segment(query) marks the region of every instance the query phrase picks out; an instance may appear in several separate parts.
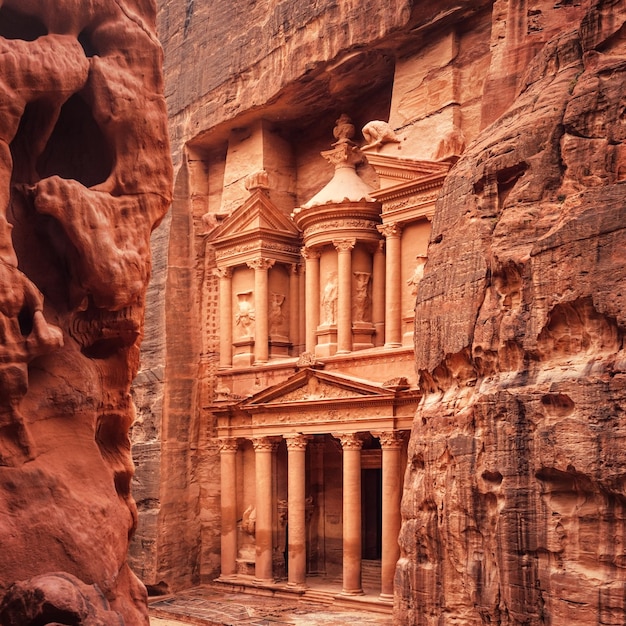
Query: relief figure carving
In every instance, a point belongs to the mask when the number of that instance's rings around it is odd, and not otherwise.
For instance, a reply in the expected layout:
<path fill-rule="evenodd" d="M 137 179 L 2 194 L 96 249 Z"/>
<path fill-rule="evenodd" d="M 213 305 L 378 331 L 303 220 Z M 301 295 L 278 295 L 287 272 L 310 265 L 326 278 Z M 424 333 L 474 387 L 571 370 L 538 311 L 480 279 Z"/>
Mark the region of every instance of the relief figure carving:
<path fill-rule="evenodd" d="M 371 298 L 369 292 L 370 281 L 371 273 L 357 271 L 353 273 L 355 280 L 355 288 L 353 302 L 353 322 L 366 322 L 370 321 Z"/>
<path fill-rule="evenodd" d="M 331 325 L 336 323 L 337 315 L 337 272 L 334 271 L 330 273 L 322 294 L 322 306 L 323 314 L 322 325 Z"/>
<path fill-rule="evenodd" d="M 252 300 L 252 291 L 237 293 L 238 306 L 238 310 L 235 315 L 235 321 L 238 328 L 239 338 L 250 337 L 254 336 L 254 332 L 255 312 Z"/>
<path fill-rule="evenodd" d="M 270 295 L 269 328 L 270 335 L 285 335 L 285 327 L 286 319 L 282 308 L 285 300 L 285 294 L 272 292 Z"/>

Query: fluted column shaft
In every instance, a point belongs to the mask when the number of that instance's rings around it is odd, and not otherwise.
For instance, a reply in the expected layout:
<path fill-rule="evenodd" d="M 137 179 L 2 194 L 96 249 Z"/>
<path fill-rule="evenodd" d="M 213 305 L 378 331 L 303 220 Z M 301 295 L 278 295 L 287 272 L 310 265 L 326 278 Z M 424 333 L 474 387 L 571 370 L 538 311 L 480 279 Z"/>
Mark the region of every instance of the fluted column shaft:
<path fill-rule="evenodd" d="M 350 595 L 358 595 L 363 593 L 362 589 L 361 564 L 362 557 L 361 498 L 361 455 L 362 441 L 357 434 L 339 435 L 343 452 L 343 574 L 342 593 Z"/>
<path fill-rule="evenodd" d="M 215 271 L 219 279 L 219 302 L 220 346 L 219 365 L 223 368 L 228 368 L 232 367 L 232 340 L 233 336 L 232 321 L 232 272 L 231 268 L 217 268 Z"/>
<path fill-rule="evenodd" d="M 236 574 L 237 544 L 237 501 L 236 468 L 237 440 L 230 438 L 220 439 L 220 474 L 221 496 L 221 577 L 232 576 Z"/>
<path fill-rule="evenodd" d="M 255 560 L 255 578 L 261 582 L 269 582 L 273 580 L 272 561 L 273 537 L 272 516 L 273 504 L 272 477 L 272 469 L 273 453 L 276 448 L 274 441 L 268 437 L 258 437 L 253 439 L 253 445 L 255 452 L 256 519 L 255 532 L 256 551 Z"/>
<path fill-rule="evenodd" d="M 305 352 L 314 353 L 316 342 L 316 331 L 319 324 L 320 308 L 320 270 L 319 265 L 320 253 L 310 248 L 302 248 L 302 254 L 305 259 L 305 302 L 306 318 L 305 341 Z"/>
<path fill-rule="evenodd" d="M 268 312 L 268 269 L 274 265 L 274 259 L 259 258 L 247 263 L 248 267 L 254 269 L 254 279 L 255 291 L 254 295 L 255 303 L 255 363 L 266 363 L 269 357 L 268 348 L 269 329 Z"/>
<path fill-rule="evenodd" d="M 305 461 L 307 437 L 299 434 L 285 436 L 288 454 L 288 584 L 298 586 L 305 585 L 306 569 L 306 528 L 305 505 Z"/>
<path fill-rule="evenodd" d="M 403 431 L 392 431 L 379 434 L 382 451 L 382 545 L 381 568 L 381 600 L 393 601 L 395 567 L 400 555 L 398 540 L 401 524 L 401 507 L 402 484 L 401 458 L 404 435 Z"/>
<path fill-rule="evenodd" d="M 337 291 L 337 353 L 352 352 L 352 250 L 356 243 L 355 239 L 333 240 L 337 253 L 338 288 Z"/>
<path fill-rule="evenodd" d="M 401 301 L 402 297 L 401 286 L 401 227 L 396 224 L 385 224 L 376 228 L 386 237 L 386 279 L 385 302 L 385 347 L 392 348 L 402 346 L 401 309 Z"/>

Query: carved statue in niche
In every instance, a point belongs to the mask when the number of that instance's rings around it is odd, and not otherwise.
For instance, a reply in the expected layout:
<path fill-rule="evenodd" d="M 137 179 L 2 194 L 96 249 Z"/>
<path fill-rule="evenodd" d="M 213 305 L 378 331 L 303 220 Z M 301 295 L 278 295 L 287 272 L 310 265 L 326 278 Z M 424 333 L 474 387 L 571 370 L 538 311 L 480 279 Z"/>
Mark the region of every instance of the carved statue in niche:
<path fill-rule="evenodd" d="M 148 623 L 145 589 L 126 564 L 128 542 L 137 524 L 137 508 L 129 490 L 133 473 L 128 429 L 136 416 L 129 389 L 138 369 L 146 287 L 150 273 L 150 234 L 170 205 L 172 175 L 165 106 L 160 75 L 161 51 L 155 32 L 154 5 L 137 0 L 118 3 L 96 0 L 83 7 L 67 0 L 52 3 L 5 0 L 0 4 L 0 253 L 0 544 L 0 624 L 58 622 L 61 607 L 73 624 L 118 623 L 134 626 Z M 88 605 L 93 599 L 104 615 L 92 616 Z M 34 596 L 46 599 L 37 607 L 32 601 Z"/>
<path fill-rule="evenodd" d="M 361 149 L 366 149 L 381 146 L 386 143 L 401 143 L 395 132 L 387 122 L 378 120 L 374 120 L 369 122 L 363 127 L 362 132 L 364 138 L 367 143 Z"/>
<path fill-rule="evenodd" d="M 407 280 L 407 284 L 410 288 L 410 292 L 412 296 L 417 296 L 420 281 L 422 280 L 424 272 L 424 267 L 427 261 L 427 257 L 419 254 L 416 258 L 416 265 L 413 274 L 410 279 Z"/>
<path fill-rule="evenodd" d="M 369 292 L 370 280 L 371 274 L 367 272 L 362 272 L 358 271 L 353 273 L 355 278 L 353 304 L 353 322 L 366 322 L 370 321 L 370 317 L 371 300 Z"/>
<path fill-rule="evenodd" d="M 269 331 L 271 336 L 284 336 L 286 319 L 282 309 L 285 299 L 285 294 L 272 292 L 270 296 L 269 325 Z"/>
<path fill-rule="evenodd" d="M 235 320 L 239 335 L 241 338 L 254 336 L 254 332 L 255 312 L 252 300 L 252 291 L 237 293 L 238 306 L 238 310 L 235 315 Z"/>
<path fill-rule="evenodd" d="M 256 509 L 253 505 L 249 505 L 244 511 L 242 516 L 241 527 L 243 532 L 250 536 L 255 536 L 256 514 Z"/>
<path fill-rule="evenodd" d="M 336 323 L 337 315 L 337 272 L 335 271 L 330 272 L 322 294 L 322 301 L 321 301 L 323 314 L 322 325 L 331 325 Z"/>

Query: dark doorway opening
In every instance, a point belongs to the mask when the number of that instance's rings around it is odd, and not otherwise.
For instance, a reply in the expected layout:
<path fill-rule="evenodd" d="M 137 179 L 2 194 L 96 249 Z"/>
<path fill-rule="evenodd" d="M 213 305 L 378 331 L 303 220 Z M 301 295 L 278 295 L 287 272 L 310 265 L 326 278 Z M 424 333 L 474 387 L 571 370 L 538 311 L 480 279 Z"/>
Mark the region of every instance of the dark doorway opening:
<path fill-rule="evenodd" d="M 380 468 L 374 469 L 363 469 L 361 485 L 362 497 L 362 558 L 365 560 L 376 560 L 381 558 L 382 516 L 382 472 Z"/>

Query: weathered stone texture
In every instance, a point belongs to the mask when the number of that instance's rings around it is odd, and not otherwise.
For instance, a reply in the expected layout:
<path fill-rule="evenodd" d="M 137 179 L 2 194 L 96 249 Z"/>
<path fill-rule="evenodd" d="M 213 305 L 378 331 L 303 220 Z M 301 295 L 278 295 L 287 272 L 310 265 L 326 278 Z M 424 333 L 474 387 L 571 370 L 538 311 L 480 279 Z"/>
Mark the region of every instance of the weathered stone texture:
<path fill-rule="evenodd" d="M 623 3 L 600 2 L 584 7 L 586 13 L 532 55 L 511 106 L 470 145 L 447 179 L 437 207 L 427 265 L 417 300 L 415 347 L 424 398 L 414 421 L 403 500 L 402 556 L 397 572 L 395 617 L 403 624 L 461 624 L 616 624 L 624 621 L 624 540 L 626 533 L 623 452 L 626 429 L 625 293 L 624 86 L 626 82 Z"/>
<path fill-rule="evenodd" d="M 0 597 L 0 621 L 4 624 L 47 623 L 67 619 L 76 624 L 147 623 L 145 589 L 126 564 L 127 545 L 138 516 L 130 488 L 133 471 L 128 430 L 135 416 L 129 388 L 138 366 L 146 285 L 150 274 L 150 232 L 163 216 L 171 197 L 171 170 L 161 72 L 162 51 L 155 34 L 155 8 L 150 1 L 91 2 L 88 9 L 72 0 L 52 3 L 7 0 L 0 7 L 0 544 Z"/>

